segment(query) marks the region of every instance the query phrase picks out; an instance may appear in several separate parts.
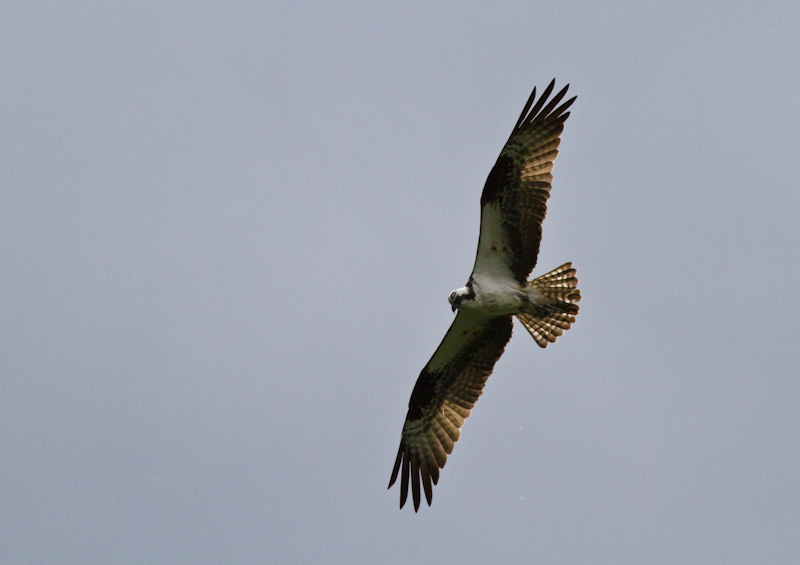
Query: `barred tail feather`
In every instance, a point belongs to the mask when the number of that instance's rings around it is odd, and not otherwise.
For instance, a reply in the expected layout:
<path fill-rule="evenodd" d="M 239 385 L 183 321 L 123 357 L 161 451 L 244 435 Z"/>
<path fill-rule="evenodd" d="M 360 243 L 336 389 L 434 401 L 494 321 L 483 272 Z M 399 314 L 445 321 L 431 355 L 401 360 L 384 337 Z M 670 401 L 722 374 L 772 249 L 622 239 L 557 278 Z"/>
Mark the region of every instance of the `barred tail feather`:
<path fill-rule="evenodd" d="M 552 343 L 568 329 L 575 320 L 579 310 L 576 304 L 581 298 L 580 292 L 577 287 L 578 282 L 576 270 L 571 267 L 573 263 L 569 262 L 539 277 L 529 281 L 528 285 L 535 288 L 551 301 L 549 305 L 549 312 L 544 316 L 526 313 L 517 314 L 517 317 L 529 332 L 538 345 L 543 348 Z"/>

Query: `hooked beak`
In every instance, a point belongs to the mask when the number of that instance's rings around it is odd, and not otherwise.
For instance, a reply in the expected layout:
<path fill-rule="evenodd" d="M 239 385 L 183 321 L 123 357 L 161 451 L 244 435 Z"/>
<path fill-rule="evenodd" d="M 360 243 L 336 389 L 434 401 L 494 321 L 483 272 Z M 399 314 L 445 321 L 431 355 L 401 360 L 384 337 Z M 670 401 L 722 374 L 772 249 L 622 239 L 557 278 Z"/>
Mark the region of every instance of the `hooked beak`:
<path fill-rule="evenodd" d="M 451 305 L 452 312 L 454 313 L 456 312 L 458 308 L 458 304 L 454 301 Z"/>

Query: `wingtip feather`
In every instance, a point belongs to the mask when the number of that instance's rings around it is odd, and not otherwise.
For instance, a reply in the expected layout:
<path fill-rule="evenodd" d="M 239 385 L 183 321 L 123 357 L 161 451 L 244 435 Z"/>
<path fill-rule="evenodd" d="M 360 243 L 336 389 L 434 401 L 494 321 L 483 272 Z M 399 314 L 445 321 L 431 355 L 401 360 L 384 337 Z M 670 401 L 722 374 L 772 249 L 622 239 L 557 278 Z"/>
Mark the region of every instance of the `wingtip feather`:
<path fill-rule="evenodd" d="M 534 86 L 531 94 L 525 104 L 516 124 L 514 130 L 518 129 L 523 122 L 536 96 L 536 87 Z"/>
<path fill-rule="evenodd" d="M 392 487 L 395 482 L 396 482 L 402 461 L 403 451 L 403 446 L 401 441 L 401 445 L 394 465 L 389 484 L 387 489 Z"/>
<path fill-rule="evenodd" d="M 419 466 L 415 462 L 411 461 L 410 465 L 411 469 L 411 480 L 412 494 L 415 512 L 417 512 L 419 508 L 421 499 L 420 490 L 420 473 Z"/>
<path fill-rule="evenodd" d="M 422 472 L 422 482 L 425 496 L 428 506 L 430 506 L 432 502 L 432 477 L 430 472 L 426 468 Z"/>
<path fill-rule="evenodd" d="M 547 101 L 555 87 L 555 77 L 548 85 L 539 97 L 536 100 L 536 89 L 535 86 L 521 113 L 512 133 L 537 121 L 542 121 L 557 120 L 563 122 L 569 114 L 562 115 L 565 110 L 574 102 L 577 96 L 574 96 L 555 110 L 554 109 L 564 97 L 570 87 L 569 83 L 564 86 L 551 100 Z"/>
<path fill-rule="evenodd" d="M 402 472 L 400 488 L 401 488 L 400 503 L 400 509 L 402 509 L 406 502 L 408 497 L 409 471 L 410 465 L 410 461 L 406 461 L 404 458 L 402 465 Z"/>

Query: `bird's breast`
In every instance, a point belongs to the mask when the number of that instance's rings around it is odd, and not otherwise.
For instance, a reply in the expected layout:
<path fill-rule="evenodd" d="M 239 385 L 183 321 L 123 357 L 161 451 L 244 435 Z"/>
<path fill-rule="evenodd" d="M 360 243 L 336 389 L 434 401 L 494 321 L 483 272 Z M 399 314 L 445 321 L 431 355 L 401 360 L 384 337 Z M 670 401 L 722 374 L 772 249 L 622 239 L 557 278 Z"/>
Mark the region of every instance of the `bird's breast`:
<path fill-rule="evenodd" d="M 525 292 L 516 281 L 500 281 L 487 277 L 473 279 L 473 288 L 476 296 L 469 302 L 464 301 L 461 306 L 494 316 L 517 313 L 521 311 L 525 303 Z"/>

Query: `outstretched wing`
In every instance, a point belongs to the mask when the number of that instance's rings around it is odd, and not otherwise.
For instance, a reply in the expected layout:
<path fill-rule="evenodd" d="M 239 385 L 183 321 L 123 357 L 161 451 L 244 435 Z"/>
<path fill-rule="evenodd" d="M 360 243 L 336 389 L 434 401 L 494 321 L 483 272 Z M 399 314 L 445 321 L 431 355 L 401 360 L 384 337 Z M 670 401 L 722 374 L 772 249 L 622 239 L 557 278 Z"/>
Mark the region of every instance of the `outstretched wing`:
<path fill-rule="evenodd" d="M 531 94 L 509 138 L 488 177 L 481 198 L 481 224 L 478 248 L 473 272 L 489 272 L 496 276 L 512 277 L 523 284 L 536 264 L 541 238 L 541 225 L 546 213 L 546 203 L 551 189 L 552 171 L 565 121 L 569 115 L 567 110 L 577 97 L 572 98 L 558 106 L 568 90 L 568 84 L 548 102 L 555 83 L 555 78 L 535 103 L 536 89 Z"/>
<path fill-rule="evenodd" d="M 390 481 L 389 488 L 395 483 L 401 470 L 400 508 L 406 503 L 410 482 L 416 512 L 420 504 L 420 481 L 429 506 L 432 500 L 432 485 L 438 482 L 439 473 L 460 435 L 460 429 L 483 390 L 484 385 L 511 336 L 513 323 L 511 316 L 483 317 L 473 313 L 460 311 L 434 354 L 419 376 L 411 395 L 408 412 L 403 428 L 399 450 Z"/>

